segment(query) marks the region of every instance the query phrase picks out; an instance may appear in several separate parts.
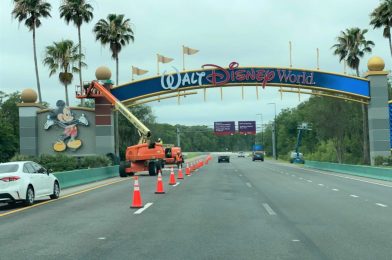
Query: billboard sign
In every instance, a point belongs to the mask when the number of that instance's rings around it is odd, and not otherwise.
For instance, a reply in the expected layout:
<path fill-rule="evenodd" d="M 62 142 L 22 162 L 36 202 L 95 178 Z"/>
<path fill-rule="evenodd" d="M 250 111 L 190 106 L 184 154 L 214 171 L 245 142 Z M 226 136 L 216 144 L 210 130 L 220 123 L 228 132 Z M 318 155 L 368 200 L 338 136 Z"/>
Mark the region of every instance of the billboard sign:
<path fill-rule="evenodd" d="M 136 81 L 133 81 L 111 89 L 111 93 L 118 99 L 123 102 L 129 102 L 149 97 L 153 94 L 164 94 L 168 91 L 179 90 L 184 90 L 208 86 L 208 87 L 252 85 L 265 87 L 269 86 L 302 88 L 307 89 L 347 95 L 352 97 L 359 98 L 368 99 L 370 95 L 369 81 L 367 79 L 314 70 L 308 70 L 291 68 L 271 67 L 240 67 L 237 62 L 232 62 L 226 68 L 213 64 L 204 64 L 200 70 L 186 71 L 181 71 L 173 67 L 173 72 L 168 74 L 165 70 L 162 75 Z"/>
<path fill-rule="evenodd" d="M 214 122 L 214 133 L 217 135 L 233 135 L 235 132 L 235 122 L 233 121 L 223 121 L 219 122 Z"/>
<path fill-rule="evenodd" d="M 238 128 L 239 134 L 248 135 L 255 135 L 256 133 L 256 122 L 254 121 L 238 121 Z"/>

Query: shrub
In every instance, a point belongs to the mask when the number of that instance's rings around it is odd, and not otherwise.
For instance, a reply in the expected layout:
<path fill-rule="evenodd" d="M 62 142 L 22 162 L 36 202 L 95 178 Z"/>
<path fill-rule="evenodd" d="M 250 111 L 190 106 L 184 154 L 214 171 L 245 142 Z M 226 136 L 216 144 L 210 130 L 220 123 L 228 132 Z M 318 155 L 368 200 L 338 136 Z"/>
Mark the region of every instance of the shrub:
<path fill-rule="evenodd" d="M 85 156 L 87 157 L 82 157 L 80 161 L 80 168 L 90 168 L 103 167 L 111 165 L 111 163 L 110 159 L 106 156 Z"/>
<path fill-rule="evenodd" d="M 381 156 L 376 156 L 375 159 L 375 165 L 378 166 L 392 166 L 392 156 L 385 157 Z"/>
<path fill-rule="evenodd" d="M 45 167 L 46 169 L 50 169 L 54 172 L 76 170 L 74 169 L 92 168 L 103 167 L 111 165 L 111 162 L 109 158 L 105 156 L 93 156 L 79 157 L 71 156 L 64 154 L 54 154 L 56 155 L 43 154 L 37 157 L 31 156 L 22 155 L 16 154 L 10 161 L 33 161 L 38 163 Z"/>

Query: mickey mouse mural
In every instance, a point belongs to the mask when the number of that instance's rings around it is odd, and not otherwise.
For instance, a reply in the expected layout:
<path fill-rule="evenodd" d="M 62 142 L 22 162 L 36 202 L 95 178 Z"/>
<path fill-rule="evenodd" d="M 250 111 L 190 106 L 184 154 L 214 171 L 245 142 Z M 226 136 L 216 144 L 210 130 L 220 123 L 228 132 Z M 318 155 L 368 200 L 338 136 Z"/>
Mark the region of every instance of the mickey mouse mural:
<path fill-rule="evenodd" d="M 78 131 L 77 125 L 88 126 L 88 121 L 83 113 L 81 115 L 78 119 L 76 119 L 70 108 L 66 106 L 64 100 L 58 100 L 56 103 L 57 108 L 50 113 L 47 117 L 47 120 L 44 126 L 44 129 L 47 130 L 56 125 L 64 129 L 63 133 L 53 145 L 53 149 L 58 152 L 63 152 L 68 148 L 74 150 L 74 151 L 80 148 L 82 144 L 81 140 L 77 139 Z"/>

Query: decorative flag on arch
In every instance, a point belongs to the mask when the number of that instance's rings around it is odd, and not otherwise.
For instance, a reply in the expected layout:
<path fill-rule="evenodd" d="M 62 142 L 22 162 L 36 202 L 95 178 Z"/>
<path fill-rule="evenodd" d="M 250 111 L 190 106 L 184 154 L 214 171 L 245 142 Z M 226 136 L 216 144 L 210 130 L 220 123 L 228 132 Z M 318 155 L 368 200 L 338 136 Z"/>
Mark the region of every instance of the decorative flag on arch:
<path fill-rule="evenodd" d="M 132 66 L 132 73 L 136 75 L 143 75 L 147 73 L 148 71 L 149 70 L 144 70 L 137 67 Z"/>
<path fill-rule="evenodd" d="M 192 55 L 197 53 L 198 51 L 199 53 L 199 50 L 184 46 L 183 47 L 183 54 Z"/>
<path fill-rule="evenodd" d="M 164 63 L 168 63 L 174 60 L 173 58 L 166 57 L 162 55 L 158 54 L 157 55 L 157 60 L 159 64 L 159 62 Z"/>

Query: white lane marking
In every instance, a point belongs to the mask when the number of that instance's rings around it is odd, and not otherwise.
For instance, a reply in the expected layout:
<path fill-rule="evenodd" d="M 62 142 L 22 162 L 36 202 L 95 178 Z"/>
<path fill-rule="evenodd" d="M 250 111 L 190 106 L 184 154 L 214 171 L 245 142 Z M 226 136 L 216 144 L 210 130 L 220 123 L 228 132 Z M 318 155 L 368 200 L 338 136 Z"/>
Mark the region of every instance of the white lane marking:
<path fill-rule="evenodd" d="M 307 180 L 307 182 L 311 183 L 312 181 L 311 180 Z"/>
<path fill-rule="evenodd" d="M 246 185 L 250 188 L 252 188 L 252 185 L 248 182 L 246 182 Z"/>
<path fill-rule="evenodd" d="M 97 239 L 101 240 L 105 240 L 107 238 L 105 237 L 100 237 Z"/>
<path fill-rule="evenodd" d="M 146 205 L 142 208 L 141 208 L 138 210 L 133 213 L 135 214 L 141 214 L 141 213 L 152 205 L 154 204 L 152 203 L 146 203 Z"/>
<path fill-rule="evenodd" d="M 181 182 L 175 182 L 177 183 L 171 186 L 175 187 L 178 186 L 180 183 Z"/>
<path fill-rule="evenodd" d="M 376 205 L 383 207 L 387 207 L 387 205 L 379 203 L 376 203 Z"/>
<path fill-rule="evenodd" d="M 338 189 L 334 188 L 334 189 L 331 190 L 335 191 L 340 191 Z"/>
<path fill-rule="evenodd" d="M 350 194 L 350 197 L 356 198 L 360 197 L 359 196 L 352 194 Z"/>
<path fill-rule="evenodd" d="M 290 175 L 293 177 L 295 177 L 295 175 Z"/>
<path fill-rule="evenodd" d="M 292 242 L 299 242 L 301 241 L 297 239 L 293 239 Z"/>
<path fill-rule="evenodd" d="M 301 169 L 308 171 L 315 172 L 326 175 L 334 176 L 336 177 L 348 179 L 358 181 L 372 184 L 386 187 L 391 188 L 392 188 L 392 186 L 384 184 L 374 182 L 370 181 L 357 179 L 352 177 L 345 176 L 341 176 L 336 174 L 328 173 L 315 170 L 303 168 Z M 295 168 L 297 167 L 290 166 L 284 166 L 286 167 Z M 358 177 L 366 178 L 367 177 L 357 176 Z"/>
<path fill-rule="evenodd" d="M 317 184 L 320 186 L 324 186 L 324 184 Z"/>
<path fill-rule="evenodd" d="M 242 177 L 242 174 L 239 174 L 240 177 Z"/>
<path fill-rule="evenodd" d="M 301 177 L 298 179 L 303 180 L 303 178 Z"/>
<path fill-rule="evenodd" d="M 265 209 L 268 213 L 270 215 L 276 215 L 276 214 L 272 209 L 267 203 L 264 203 L 262 204 Z"/>

